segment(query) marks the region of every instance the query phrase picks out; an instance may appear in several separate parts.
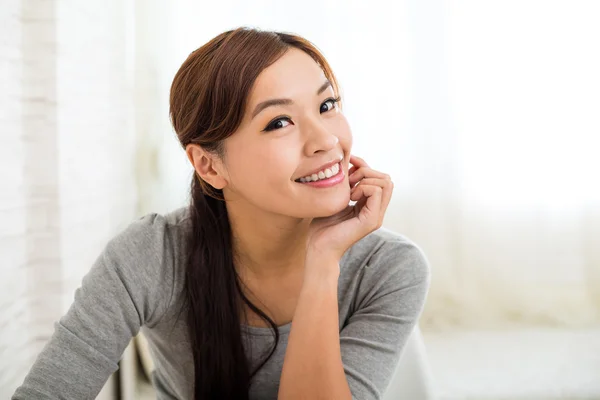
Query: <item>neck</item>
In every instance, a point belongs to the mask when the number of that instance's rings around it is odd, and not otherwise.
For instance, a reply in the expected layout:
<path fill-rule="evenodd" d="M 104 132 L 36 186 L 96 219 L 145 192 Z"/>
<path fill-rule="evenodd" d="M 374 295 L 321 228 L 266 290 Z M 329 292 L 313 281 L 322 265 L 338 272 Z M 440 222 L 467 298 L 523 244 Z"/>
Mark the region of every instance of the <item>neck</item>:
<path fill-rule="evenodd" d="M 303 270 L 309 226 L 312 219 L 303 219 L 269 213 L 252 206 L 245 202 L 227 202 L 227 209 L 233 236 L 233 247 L 238 272 L 246 273 L 250 272 L 255 279 L 279 279 Z"/>

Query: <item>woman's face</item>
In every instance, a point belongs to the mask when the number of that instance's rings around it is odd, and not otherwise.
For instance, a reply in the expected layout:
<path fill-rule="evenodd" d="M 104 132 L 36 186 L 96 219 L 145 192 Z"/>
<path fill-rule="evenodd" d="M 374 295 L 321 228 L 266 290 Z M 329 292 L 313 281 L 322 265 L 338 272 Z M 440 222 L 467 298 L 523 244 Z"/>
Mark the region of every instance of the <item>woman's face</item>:
<path fill-rule="evenodd" d="M 333 215 L 348 205 L 350 194 L 347 172 L 352 142 L 351 130 L 336 101 L 336 94 L 318 65 L 308 54 L 296 49 L 292 49 L 259 75 L 249 96 L 243 120 L 238 130 L 225 141 L 225 152 L 224 167 L 227 184 L 223 191 L 227 202 L 243 201 L 264 211 L 301 218 L 309 218 Z M 309 177 L 311 182 L 303 182 Z"/>

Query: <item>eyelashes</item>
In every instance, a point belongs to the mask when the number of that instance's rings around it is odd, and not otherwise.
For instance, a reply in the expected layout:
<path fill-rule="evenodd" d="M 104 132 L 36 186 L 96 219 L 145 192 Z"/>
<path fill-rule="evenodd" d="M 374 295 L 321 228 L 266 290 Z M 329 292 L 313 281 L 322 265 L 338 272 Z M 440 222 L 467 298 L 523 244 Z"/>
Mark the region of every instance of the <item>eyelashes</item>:
<path fill-rule="evenodd" d="M 263 132 L 267 132 L 283 128 L 293 123 L 290 116 L 280 116 L 268 123 Z M 327 112 L 334 110 L 338 105 L 341 100 L 340 96 L 326 99 L 320 106 L 319 110 L 321 114 Z M 328 104 L 332 105 L 328 108 L 323 108 Z"/>
<path fill-rule="evenodd" d="M 283 124 L 285 123 L 283 122 L 287 122 L 287 125 L 291 124 L 291 119 L 287 116 L 282 116 L 284 117 L 279 117 L 268 124 L 263 131 L 267 132 L 283 128 L 283 127 L 288 126 Z"/>
<path fill-rule="evenodd" d="M 335 98 L 329 98 L 322 103 L 320 109 L 321 113 L 329 111 L 335 107 L 337 106 L 341 99 L 339 96 Z M 323 110 L 323 105 L 328 104 L 326 103 L 331 103 L 332 105 L 330 109 L 327 109 Z"/>

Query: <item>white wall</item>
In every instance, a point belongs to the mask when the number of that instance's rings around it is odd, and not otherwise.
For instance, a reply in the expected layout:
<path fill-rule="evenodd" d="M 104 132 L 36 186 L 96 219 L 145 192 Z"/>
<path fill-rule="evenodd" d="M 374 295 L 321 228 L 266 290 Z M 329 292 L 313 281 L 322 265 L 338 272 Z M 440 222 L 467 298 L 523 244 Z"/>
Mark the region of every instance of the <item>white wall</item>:
<path fill-rule="evenodd" d="M 82 278 L 109 238 L 136 217 L 137 195 L 135 176 L 135 135 L 133 119 L 133 2 L 117 0 L 94 2 L 35 0 L 4 0 L 0 12 L 0 175 L 2 181 L 0 196 L 0 398 L 8 398 L 23 379 L 37 354 L 53 332 L 53 323 L 65 313 Z"/>
<path fill-rule="evenodd" d="M 136 164 L 136 175 L 139 191 L 139 210 L 141 214 L 152 212 L 165 213 L 177 207 L 187 204 L 192 170 L 185 154 L 178 141 L 169 119 L 169 95 L 171 83 L 176 71 L 187 55 L 174 56 L 174 52 L 180 48 L 178 43 L 183 39 L 176 34 L 182 21 L 175 13 L 178 9 L 175 2 L 136 0 L 135 13 L 136 17 L 135 70 L 135 111 L 138 148 Z"/>

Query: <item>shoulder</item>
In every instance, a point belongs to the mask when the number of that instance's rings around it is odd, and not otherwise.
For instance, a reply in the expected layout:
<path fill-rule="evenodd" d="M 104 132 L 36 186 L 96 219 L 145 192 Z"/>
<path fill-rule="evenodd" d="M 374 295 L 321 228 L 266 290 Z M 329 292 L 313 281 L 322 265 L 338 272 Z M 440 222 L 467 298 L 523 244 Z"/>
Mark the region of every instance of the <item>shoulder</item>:
<path fill-rule="evenodd" d="M 429 260 L 421 247 L 406 236 L 385 228 L 380 228 L 361 239 L 350 248 L 344 256 L 350 264 L 363 270 L 364 276 L 370 280 L 391 280 L 398 283 L 409 284 L 418 284 L 429 285 L 431 271 Z"/>
<path fill-rule="evenodd" d="M 148 213 L 130 222 L 110 240 L 107 247 L 107 251 L 112 252 L 118 252 L 119 259 L 127 256 L 136 257 L 142 256 L 147 257 L 156 257 L 161 258 L 168 254 L 172 254 L 176 246 L 181 243 L 184 236 L 187 223 L 187 207 L 182 207 L 165 214 L 155 213 Z"/>
<path fill-rule="evenodd" d="M 184 276 L 185 250 L 187 234 L 187 207 L 183 207 L 165 214 L 155 213 L 148 213 L 131 222 L 108 242 L 104 251 L 101 256 L 106 265 L 110 265 L 126 287 L 136 303 L 145 305 L 148 309 L 148 316 L 147 323 L 151 324 L 157 321 L 158 316 L 163 315 L 170 306 L 175 294 L 181 292 Z"/>

